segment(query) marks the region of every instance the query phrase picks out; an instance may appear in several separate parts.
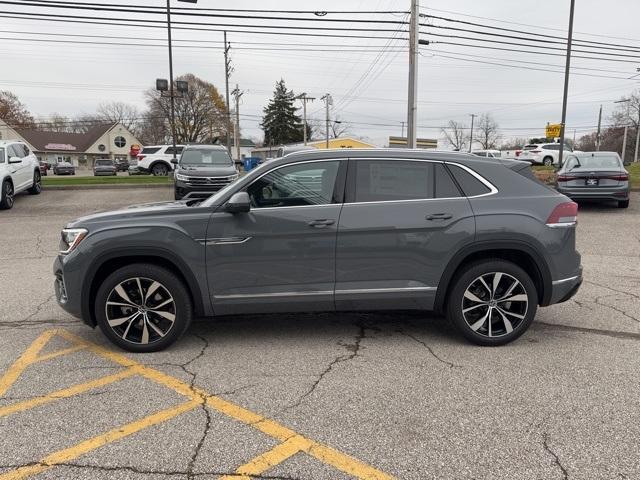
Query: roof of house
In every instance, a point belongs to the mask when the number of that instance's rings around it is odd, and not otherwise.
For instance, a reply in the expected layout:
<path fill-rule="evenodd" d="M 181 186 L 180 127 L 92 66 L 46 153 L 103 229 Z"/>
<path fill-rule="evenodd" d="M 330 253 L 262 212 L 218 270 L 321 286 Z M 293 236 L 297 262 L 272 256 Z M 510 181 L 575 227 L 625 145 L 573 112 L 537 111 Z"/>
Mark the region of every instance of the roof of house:
<path fill-rule="evenodd" d="M 28 142 L 37 151 L 53 151 L 68 150 L 80 152 L 84 152 L 90 147 L 104 134 L 114 127 L 113 123 L 94 126 L 88 129 L 86 133 L 71 133 L 29 129 L 14 128 L 14 130 Z"/>

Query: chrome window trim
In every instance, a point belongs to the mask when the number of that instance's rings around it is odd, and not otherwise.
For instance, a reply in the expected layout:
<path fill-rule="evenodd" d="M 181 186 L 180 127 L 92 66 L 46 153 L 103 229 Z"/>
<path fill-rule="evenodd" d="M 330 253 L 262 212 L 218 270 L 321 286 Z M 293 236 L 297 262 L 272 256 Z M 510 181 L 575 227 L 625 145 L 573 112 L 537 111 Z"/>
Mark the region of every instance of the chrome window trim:
<path fill-rule="evenodd" d="M 210 246 L 211 245 L 222 245 L 241 244 L 245 243 L 253 237 L 223 237 L 221 238 L 199 239 L 195 240 L 204 245 Z"/>

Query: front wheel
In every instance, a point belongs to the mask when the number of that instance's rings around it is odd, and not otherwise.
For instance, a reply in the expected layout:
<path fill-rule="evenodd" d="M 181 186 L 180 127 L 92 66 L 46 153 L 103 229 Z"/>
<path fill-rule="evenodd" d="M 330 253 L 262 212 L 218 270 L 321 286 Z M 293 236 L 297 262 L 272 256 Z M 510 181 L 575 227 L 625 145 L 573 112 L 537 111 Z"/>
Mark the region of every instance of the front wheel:
<path fill-rule="evenodd" d="M 40 194 L 42 190 L 41 181 L 41 176 L 39 172 L 34 172 L 34 175 L 32 187 L 29 188 L 28 191 L 30 194 L 35 195 Z"/>
<path fill-rule="evenodd" d="M 0 193 L 0 209 L 11 209 L 14 204 L 14 191 L 13 186 L 11 182 L 7 180 L 5 180 L 2 185 Z"/>
<path fill-rule="evenodd" d="M 152 172 L 154 176 L 165 176 L 168 174 L 168 170 L 167 166 L 161 163 L 157 163 L 159 164 L 154 165 L 152 169 Z"/>
<path fill-rule="evenodd" d="M 95 303 L 95 314 L 98 325 L 109 340 L 121 348 L 133 352 L 150 352 L 162 350 L 177 341 L 190 325 L 193 317 L 193 306 L 188 292 L 182 281 L 172 272 L 164 268 L 149 264 L 134 264 L 119 269 L 107 277 L 98 290 Z"/>
<path fill-rule="evenodd" d="M 526 331 L 534 319 L 537 308 L 537 292 L 533 282 L 527 273 L 514 263 L 498 259 L 475 262 L 463 269 L 454 281 L 447 305 L 447 314 L 449 319 L 468 340 L 479 345 L 494 346 L 506 344 L 516 339 Z"/>
<path fill-rule="evenodd" d="M 551 157 L 545 157 L 543 160 L 543 165 L 547 166 L 551 166 L 553 163 L 553 158 Z"/>
<path fill-rule="evenodd" d="M 623 201 L 618 201 L 617 204 L 618 208 L 624 208 L 622 209 L 628 208 L 629 204 L 629 200 L 625 200 Z"/>

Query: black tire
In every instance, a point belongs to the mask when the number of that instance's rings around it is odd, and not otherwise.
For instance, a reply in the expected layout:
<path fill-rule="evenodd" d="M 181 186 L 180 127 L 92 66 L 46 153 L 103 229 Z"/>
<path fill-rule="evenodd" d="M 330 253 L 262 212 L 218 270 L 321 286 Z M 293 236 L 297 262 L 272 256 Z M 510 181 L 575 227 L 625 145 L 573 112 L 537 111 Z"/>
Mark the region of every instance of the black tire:
<path fill-rule="evenodd" d="M 543 165 L 548 166 L 554 165 L 553 164 L 553 158 L 548 156 L 543 158 Z"/>
<path fill-rule="evenodd" d="M 42 173 L 42 176 L 48 176 L 48 172 L 46 168 L 44 171 L 44 173 Z"/>
<path fill-rule="evenodd" d="M 527 273 L 514 263 L 499 259 L 489 259 L 472 263 L 461 270 L 453 281 L 447 303 L 447 315 L 449 319 L 466 339 L 473 343 L 484 346 L 494 346 L 503 345 L 517 339 L 528 329 L 534 318 L 537 310 L 538 297 L 535 285 Z M 501 273 L 493 294 L 483 286 L 481 278 L 493 289 L 493 281 L 497 277 L 496 273 Z M 500 300 L 506 292 L 509 298 L 519 298 L 511 302 Z M 468 294 L 487 304 L 483 305 L 466 296 L 468 288 Z M 513 279 L 519 283 L 510 294 L 509 289 L 513 283 Z M 526 295 L 526 303 L 522 296 Z M 467 310 L 466 318 L 463 310 Z M 482 295 L 485 291 L 489 295 Z"/>
<path fill-rule="evenodd" d="M 156 176 L 167 176 L 169 171 L 168 167 L 163 163 L 157 163 L 155 164 L 154 164 L 151 170 L 153 175 Z"/>
<path fill-rule="evenodd" d="M 190 326 L 193 316 L 193 308 L 190 296 L 183 282 L 172 272 L 164 268 L 150 264 L 133 264 L 117 270 L 107 277 L 100 286 L 95 297 L 95 315 L 98 325 L 107 338 L 113 343 L 124 350 L 143 353 L 163 350 L 179 339 Z M 145 301 L 142 295 L 147 295 L 154 281 L 161 285 Z M 125 318 L 129 319 L 138 314 L 135 319 L 111 327 L 108 318 L 113 322 Z M 129 297 L 128 301 L 115 290 L 120 286 Z M 153 330 L 154 326 L 164 332 L 163 337 Z M 161 305 L 167 297 L 171 299 L 170 305 Z M 109 299 L 122 305 L 107 305 Z M 147 343 L 143 343 L 145 338 L 144 328 L 147 332 Z M 158 301 L 156 309 L 149 306 Z M 161 306 L 162 317 L 156 313 Z M 174 316 L 173 320 L 169 319 L 165 315 Z M 134 279 L 141 279 L 139 283 Z M 143 293 L 138 293 L 141 288 Z"/>
<path fill-rule="evenodd" d="M 41 176 L 39 171 L 35 171 L 37 172 L 34 172 L 34 176 L 33 185 L 28 190 L 29 194 L 33 195 L 37 195 L 41 193 L 42 189 L 41 180 Z"/>
<path fill-rule="evenodd" d="M 0 196 L 0 210 L 7 210 L 12 208 L 14 204 L 14 193 L 13 184 L 8 180 L 4 180 L 1 187 Z"/>
<path fill-rule="evenodd" d="M 628 208 L 629 204 L 629 200 L 625 200 L 623 201 L 618 201 L 617 204 L 618 208 L 620 208 L 624 209 Z"/>
<path fill-rule="evenodd" d="M 174 198 L 175 200 L 179 200 L 183 199 L 183 195 L 182 197 L 180 194 L 178 194 L 177 190 L 174 190 Z"/>

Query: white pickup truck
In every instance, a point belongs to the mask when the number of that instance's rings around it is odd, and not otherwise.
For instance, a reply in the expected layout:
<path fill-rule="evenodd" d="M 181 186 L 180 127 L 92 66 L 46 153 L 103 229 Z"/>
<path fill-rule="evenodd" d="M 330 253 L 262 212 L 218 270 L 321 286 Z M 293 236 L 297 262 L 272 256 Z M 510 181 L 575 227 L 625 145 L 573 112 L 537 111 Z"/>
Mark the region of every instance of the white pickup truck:
<path fill-rule="evenodd" d="M 41 178 L 39 162 L 37 158 L 23 142 L 12 140 L 0 140 L 0 209 L 9 209 L 13 207 L 15 194 L 19 193 L 26 190 L 31 194 L 39 194 L 41 191 Z"/>

